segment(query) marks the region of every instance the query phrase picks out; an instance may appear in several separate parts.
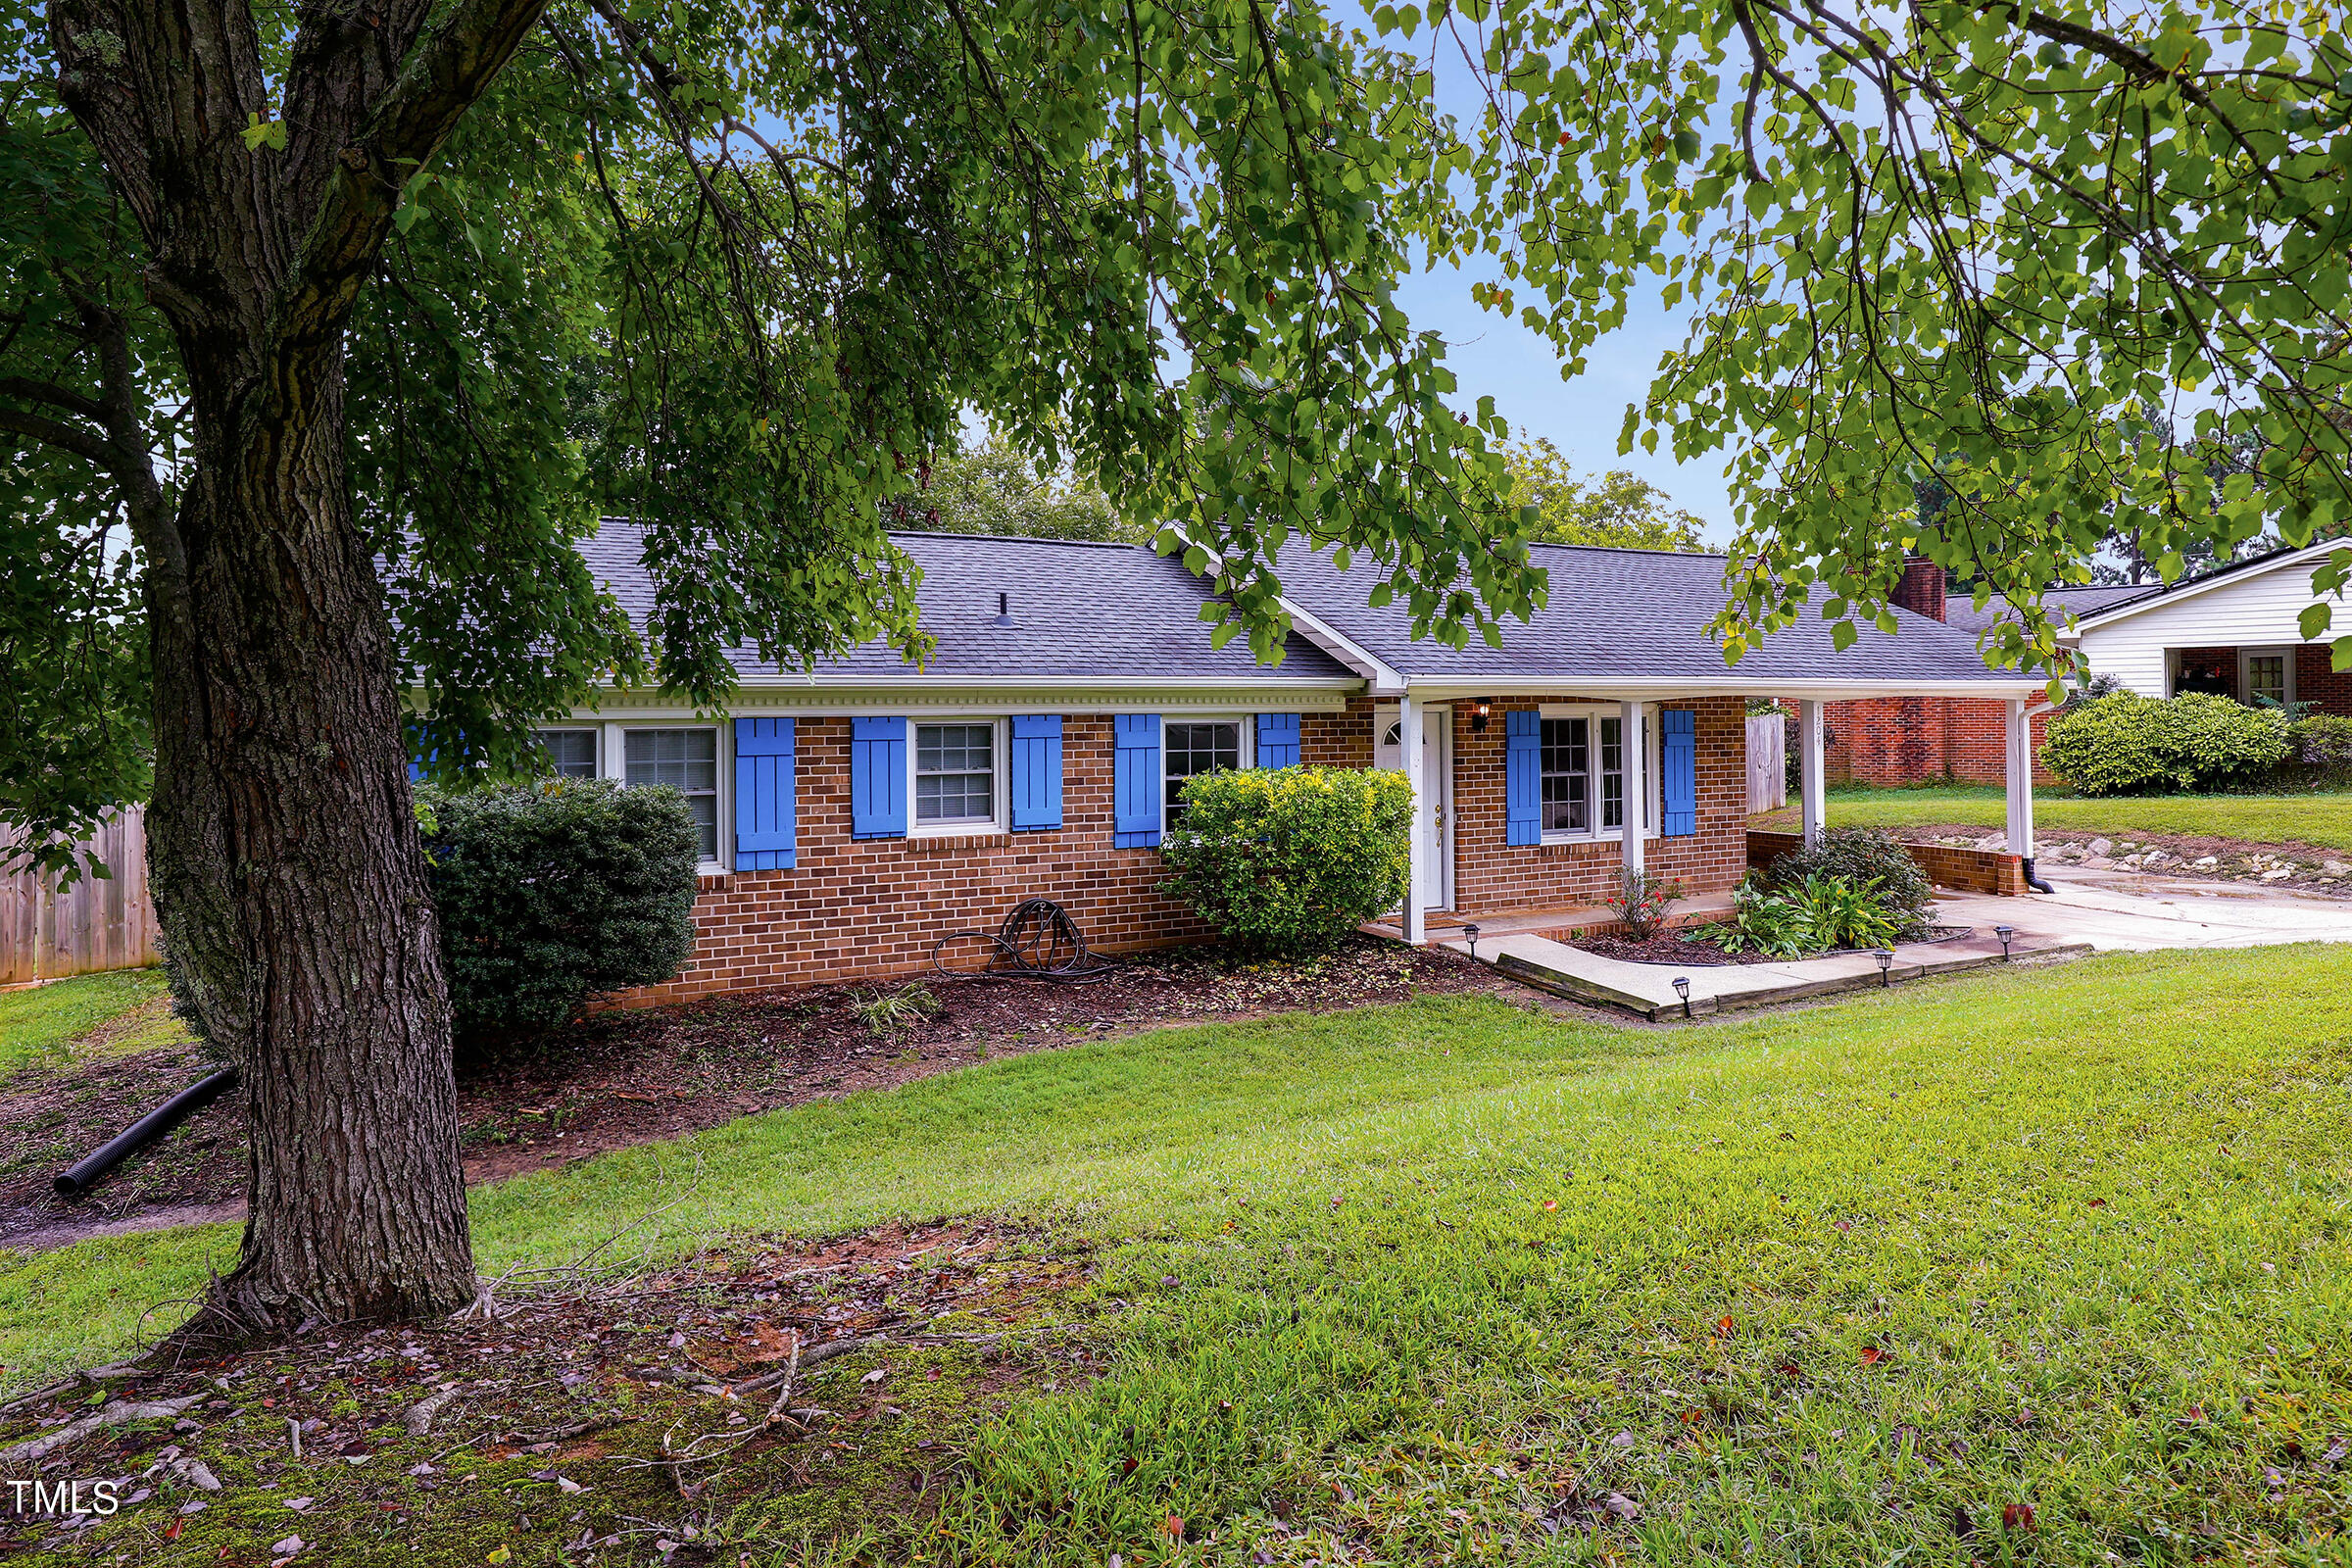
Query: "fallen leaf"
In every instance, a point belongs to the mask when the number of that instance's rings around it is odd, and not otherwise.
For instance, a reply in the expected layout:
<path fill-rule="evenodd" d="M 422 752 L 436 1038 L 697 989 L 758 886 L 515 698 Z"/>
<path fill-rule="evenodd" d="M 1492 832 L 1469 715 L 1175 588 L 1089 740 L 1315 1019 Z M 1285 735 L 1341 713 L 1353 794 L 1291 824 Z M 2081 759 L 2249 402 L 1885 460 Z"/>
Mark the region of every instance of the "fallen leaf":
<path fill-rule="evenodd" d="M 1639 1517 L 1641 1510 L 1639 1504 L 1621 1494 L 1611 1492 L 1604 1500 L 1604 1505 L 1607 1511 L 1624 1520 L 1631 1521 Z"/>
<path fill-rule="evenodd" d="M 163 1539 L 170 1541 L 176 1541 L 180 1536 L 184 1528 L 185 1517 L 173 1517 L 163 1533 Z"/>
<path fill-rule="evenodd" d="M 316 1498 L 306 1495 L 283 1500 L 283 1506 L 291 1510 L 300 1512 L 309 1510 L 314 1504 Z"/>
<path fill-rule="evenodd" d="M 1547 1200 L 1544 1202 L 1543 1206 L 1544 1210 L 1549 1211 L 1556 1210 L 1559 1206 L 1558 1200 Z"/>
<path fill-rule="evenodd" d="M 511 1549 L 503 1544 L 486 1553 L 485 1562 L 491 1564 L 503 1564 L 511 1560 Z"/>
<path fill-rule="evenodd" d="M 1864 1346 L 1860 1352 L 1860 1359 L 1866 1364 L 1877 1364 L 1885 1358 L 1886 1352 L 1880 1348 L 1876 1346 Z"/>
<path fill-rule="evenodd" d="M 1635 1440 L 1634 1435 L 1629 1431 L 1622 1431 L 1608 1440 L 1611 1446 L 1621 1447 L 1629 1447 L 1634 1446 Z"/>
<path fill-rule="evenodd" d="M 1951 1513 L 1951 1526 L 1954 1537 L 1965 1542 L 1974 1535 L 1975 1529 L 1973 1518 L 1964 1506 L 1954 1503 Z"/>
<path fill-rule="evenodd" d="M 305 1544 L 299 1536 L 290 1536 L 279 1541 L 270 1548 L 272 1555 L 279 1557 L 291 1556 L 303 1550 Z"/>
<path fill-rule="evenodd" d="M 1171 1540 L 1180 1542 L 1184 1539 L 1185 1524 L 1181 1516 L 1171 1513 L 1163 1523 L 1162 1530 Z"/>
<path fill-rule="evenodd" d="M 884 1368 L 875 1368 L 864 1375 L 860 1381 L 865 1384 L 872 1384 L 880 1382 L 887 1375 Z"/>
<path fill-rule="evenodd" d="M 2035 1513 L 2032 1503 L 2018 1502 L 2005 1505 L 2002 1515 L 2003 1530 L 2014 1532 L 2032 1532 L 2035 1527 Z"/>
<path fill-rule="evenodd" d="M 1727 1313 L 1719 1319 L 1716 1328 L 1720 1336 L 1728 1338 L 1735 1332 L 1735 1320 L 1733 1316 Z"/>

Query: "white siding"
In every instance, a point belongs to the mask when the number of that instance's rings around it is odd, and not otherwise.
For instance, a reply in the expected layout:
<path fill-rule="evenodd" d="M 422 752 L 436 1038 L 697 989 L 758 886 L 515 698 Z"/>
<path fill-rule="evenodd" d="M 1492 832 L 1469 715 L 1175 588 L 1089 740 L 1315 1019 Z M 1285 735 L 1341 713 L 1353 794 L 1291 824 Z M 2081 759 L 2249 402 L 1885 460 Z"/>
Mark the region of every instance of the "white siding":
<path fill-rule="evenodd" d="M 2149 697 L 2168 696 L 2168 650 L 2302 643 L 2298 617 L 2317 599 L 2310 576 L 2327 559 L 2324 549 L 2308 558 L 2222 582 L 2175 602 L 2160 604 L 2081 632 L 2081 645 L 2093 674 L 2113 674 L 2132 689 Z M 2334 632 L 2352 631 L 2352 614 L 2339 605 Z"/>

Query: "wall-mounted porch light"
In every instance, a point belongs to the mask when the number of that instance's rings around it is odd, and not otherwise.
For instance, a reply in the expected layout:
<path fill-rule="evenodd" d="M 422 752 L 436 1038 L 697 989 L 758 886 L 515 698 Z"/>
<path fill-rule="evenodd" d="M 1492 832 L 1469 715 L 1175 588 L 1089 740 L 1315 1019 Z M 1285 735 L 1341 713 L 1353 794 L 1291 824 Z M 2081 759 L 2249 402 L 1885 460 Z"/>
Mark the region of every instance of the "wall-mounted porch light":
<path fill-rule="evenodd" d="M 1487 699 L 1478 699 L 1471 704 L 1471 729 L 1473 733 L 1482 733 L 1488 728 L 1491 711 L 1491 701 Z"/>

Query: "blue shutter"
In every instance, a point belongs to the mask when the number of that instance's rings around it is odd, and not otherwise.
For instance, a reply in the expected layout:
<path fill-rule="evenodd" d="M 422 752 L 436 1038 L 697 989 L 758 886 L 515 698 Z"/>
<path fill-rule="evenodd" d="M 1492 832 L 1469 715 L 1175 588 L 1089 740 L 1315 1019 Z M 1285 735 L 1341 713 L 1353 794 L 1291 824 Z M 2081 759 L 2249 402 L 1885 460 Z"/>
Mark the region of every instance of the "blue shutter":
<path fill-rule="evenodd" d="M 1666 836 L 1689 836 L 1696 833 L 1695 711 L 1686 709 L 1660 710 L 1661 758 L 1660 795 L 1663 810 L 1662 832 Z"/>
<path fill-rule="evenodd" d="M 1155 714 L 1115 714 L 1114 794 L 1114 845 L 1120 848 L 1146 848 L 1159 845 L 1163 782 L 1160 760 L 1160 717 Z"/>
<path fill-rule="evenodd" d="M 787 718 L 743 718 L 735 720 L 735 870 L 790 869 L 797 865 L 797 826 L 795 719 Z"/>
<path fill-rule="evenodd" d="M 1063 825 L 1063 786 L 1062 720 L 1060 715 L 1014 715 L 1010 720 L 1010 765 L 1011 828 L 1015 831 L 1057 829 Z"/>
<path fill-rule="evenodd" d="M 1255 766 L 1262 768 L 1277 768 L 1297 765 L 1301 761 L 1300 715 L 1295 712 L 1263 712 L 1256 715 L 1256 742 Z"/>
<path fill-rule="evenodd" d="M 1517 710 L 1506 712 L 1506 844 L 1515 847 L 1542 843 L 1542 795 L 1541 715 L 1536 710 Z"/>
<path fill-rule="evenodd" d="M 906 774 L 906 719 L 901 716 L 853 718 L 851 751 L 853 836 L 858 839 L 905 838 L 907 831 Z"/>

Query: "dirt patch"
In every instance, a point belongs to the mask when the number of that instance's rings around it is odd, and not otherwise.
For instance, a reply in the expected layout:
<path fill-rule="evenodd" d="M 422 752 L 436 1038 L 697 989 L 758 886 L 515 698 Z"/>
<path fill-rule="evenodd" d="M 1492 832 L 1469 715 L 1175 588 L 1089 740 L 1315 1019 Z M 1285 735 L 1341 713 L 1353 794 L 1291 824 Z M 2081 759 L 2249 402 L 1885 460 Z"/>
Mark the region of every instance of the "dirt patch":
<path fill-rule="evenodd" d="M 1239 963 L 1211 950 L 1176 950 L 1122 961 L 1108 978 L 1080 986 L 1042 981 L 926 980 L 890 1029 L 878 1031 L 858 1010 L 879 994 L 907 994 L 907 985 L 736 994 L 667 1008 L 596 1014 L 529 1049 L 462 1064 L 458 1099 L 468 1183 L 486 1183 L 629 1146 L 686 1135 L 757 1112 L 909 1081 L 984 1060 L 1186 1022 L 1236 1021 L 1287 1010 L 1332 1011 L 1445 992 L 1528 994 L 1458 955 L 1358 938 L 1327 956 L 1300 962 Z M 58 1170 L 209 1069 L 196 1045 L 23 1071 L 0 1084 L 0 1247 L 59 1246 L 105 1227 L 132 1228 L 153 1212 L 234 1204 L 244 1193 L 245 1150 L 239 1098 L 226 1095 L 74 1205 L 56 1200 L 48 1185 Z"/>
<path fill-rule="evenodd" d="M 964 1443 L 1022 1389 L 1092 1380 L 1099 1360 L 1084 1311 L 1092 1262 L 1081 1249 L 1011 1227 L 935 1221 L 808 1244 L 752 1239 L 645 1273 L 545 1279 L 499 1301 L 498 1316 L 375 1331 L 320 1331 L 285 1347 L 107 1382 L 102 1398 L 195 1402 L 160 1418 L 105 1428 L 6 1472 L 24 1479 L 110 1481 L 123 1507 L 110 1518 L 0 1513 L 0 1555 L 30 1548 L 140 1564 L 305 1561 L 356 1564 L 434 1562 L 717 1563 L 843 1538 L 907 1544 L 961 1475 Z M 0 1451 L 92 1411 L 92 1389 L 82 1386 L 0 1417 Z"/>

